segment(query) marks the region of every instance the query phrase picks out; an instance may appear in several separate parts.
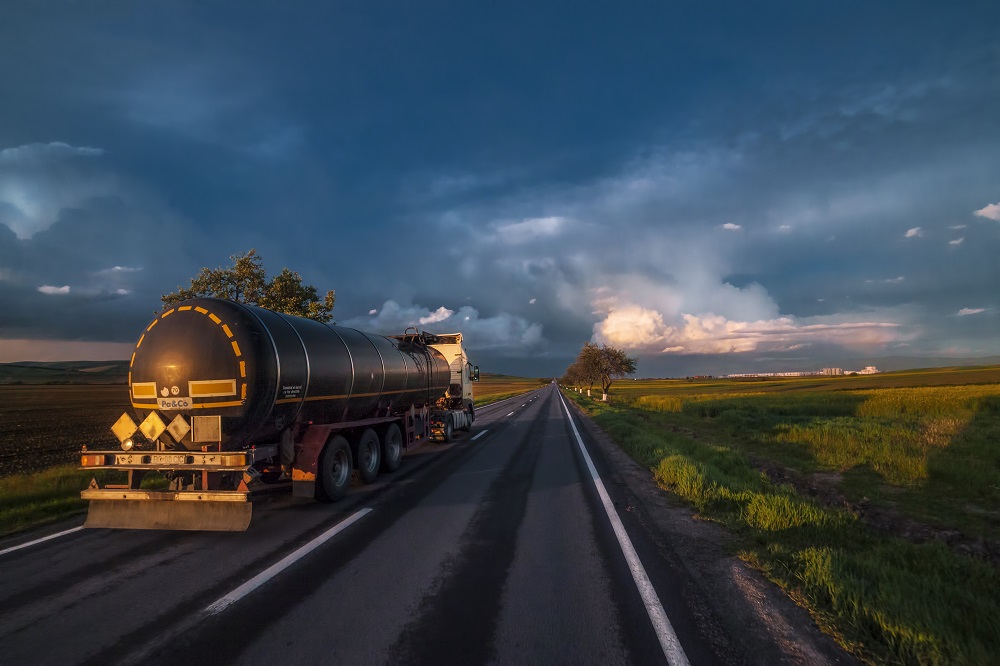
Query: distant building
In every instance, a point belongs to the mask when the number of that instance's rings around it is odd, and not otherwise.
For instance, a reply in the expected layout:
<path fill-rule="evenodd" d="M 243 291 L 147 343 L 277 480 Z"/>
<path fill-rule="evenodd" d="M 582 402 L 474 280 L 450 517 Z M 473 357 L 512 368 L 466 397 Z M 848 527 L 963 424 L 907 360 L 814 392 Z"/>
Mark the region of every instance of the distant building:
<path fill-rule="evenodd" d="M 847 374 L 868 375 L 880 373 L 876 366 L 866 366 L 863 370 L 853 371 L 845 371 L 844 369 L 835 367 L 827 368 L 817 371 L 764 372 L 750 373 L 735 373 L 723 376 L 727 378 L 754 378 L 777 377 L 796 377 L 819 376 L 841 376 Z"/>

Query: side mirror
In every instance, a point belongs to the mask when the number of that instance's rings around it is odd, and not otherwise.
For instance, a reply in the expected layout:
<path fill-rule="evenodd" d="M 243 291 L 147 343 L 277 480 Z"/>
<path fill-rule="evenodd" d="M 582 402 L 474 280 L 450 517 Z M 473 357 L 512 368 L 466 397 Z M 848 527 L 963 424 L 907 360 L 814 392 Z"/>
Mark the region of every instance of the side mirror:
<path fill-rule="evenodd" d="M 472 381 L 476 382 L 480 381 L 480 373 L 479 366 L 474 366 L 473 368 Z"/>

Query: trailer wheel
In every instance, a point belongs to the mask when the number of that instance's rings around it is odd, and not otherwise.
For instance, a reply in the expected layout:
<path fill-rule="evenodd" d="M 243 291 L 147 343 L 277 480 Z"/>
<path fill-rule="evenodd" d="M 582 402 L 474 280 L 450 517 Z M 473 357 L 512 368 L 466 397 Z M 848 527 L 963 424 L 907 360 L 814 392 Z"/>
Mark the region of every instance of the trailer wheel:
<path fill-rule="evenodd" d="M 446 418 L 444 423 L 442 437 L 442 442 L 449 443 L 453 441 L 453 436 L 454 428 L 452 418 L 450 413 Z"/>
<path fill-rule="evenodd" d="M 317 481 L 314 494 L 316 500 L 322 502 L 333 502 L 343 497 L 348 491 L 350 484 L 352 464 L 352 457 L 349 442 L 343 437 L 338 435 L 330 438 L 324 447 L 319 459 Z"/>
<path fill-rule="evenodd" d="M 372 484 L 376 479 L 379 471 L 381 456 L 379 438 L 373 429 L 369 428 L 362 433 L 357 445 L 358 456 L 357 465 L 360 480 L 365 484 Z"/>
<path fill-rule="evenodd" d="M 383 437 L 382 444 L 382 470 L 389 472 L 396 471 L 400 466 L 402 461 L 403 453 L 402 435 L 398 425 L 392 422 L 387 428 Z"/>

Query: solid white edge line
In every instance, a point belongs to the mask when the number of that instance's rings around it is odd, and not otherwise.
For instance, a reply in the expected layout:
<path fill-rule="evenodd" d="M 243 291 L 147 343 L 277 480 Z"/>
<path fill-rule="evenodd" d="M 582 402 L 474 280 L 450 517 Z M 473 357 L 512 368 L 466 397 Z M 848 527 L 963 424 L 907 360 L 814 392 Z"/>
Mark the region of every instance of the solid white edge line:
<path fill-rule="evenodd" d="M 488 429 L 480 432 L 476 435 L 472 437 L 470 441 L 474 441 L 486 434 L 488 431 Z"/>
<path fill-rule="evenodd" d="M 69 534 L 82 530 L 85 527 L 81 525 L 77 527 L 66 530 L 43 537 L 24 543 L 1 550 L 0 551 L 0 556 L 47 541 Z"/>
<path fill-rule="evenodd" d="M 231 592 L 205 608 L 202 612 L 206 614 L 216 614 L 249 594 L 262 585 L 317 548 L 325 542 L 359 520 L 373 510 L 367 507 L 358 511 L 345 520 L 333 527 L 241 585 Z"/>
<path fill-rule="evenodd" d="M 654 629 L 657 634 L 663 652 L 669 664 L 684 666 L 689 664 L 687 657 L 673 628 L 668 619 L 656 592 L 635 550 L 588 453 L 570 412 L 561 394 L 561 402 L 604 507 L 614 530 Z"/>

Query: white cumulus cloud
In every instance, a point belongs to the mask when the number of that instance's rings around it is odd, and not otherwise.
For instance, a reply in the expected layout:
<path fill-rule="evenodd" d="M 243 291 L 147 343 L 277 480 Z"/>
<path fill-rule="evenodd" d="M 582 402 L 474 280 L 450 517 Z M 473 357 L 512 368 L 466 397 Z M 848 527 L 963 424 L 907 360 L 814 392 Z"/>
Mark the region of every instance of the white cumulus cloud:
<path fill-rule="evenodd" d="M 418 322 L 423 325 L 441 322 L 451 317 L 455 312 L 442 306 L 428 315 L 419 318 Z"/>
<path fill-rule="evenodd" d="M 513 355 L 527 355 L 545 344 L 542 324 L 529 322 L 522 317 L 503 312 L 491 317 L 481 317 L 478 310 L 466 305 L 454 311 L 443 306 L 434 311 L 419 305 L 403 306 L 392 300 L 387 300 L 375 316 L 361 316 L 339 323 L 345 326 L 387 335 L 398 334 L 408 327 L 426 323 L 435 324 L 433 332 L 439 333 L 462 332 L 468 348 L 480 350 L 490 349 Z"/>
<path fill-rule="evenodd" d="M 962 244 L 964 241 L 964 237 L 960 237 L 960 238 L 949 241 L 949 245 L 953 246 L 957 246 Z"/>
<path fill-rule="evenodd" d="M 0 150 L 0 209 L 7 208 L 8 212 L 2 220 L 21 240 L 29 239 L 35 234 L 48 228 L 55 222 L 63 208 L 79 206 L 89 199 L 118 193 L 119 188 L 116 179 L 103 172 L 93 159 L 103 154 L 102 149 L 70 146 L 64 143 L 55 142 L 46 144 L 38 143 Z"/>
<path fill-rule="evenodd" d="M 733 223 L 724 223 L 726 224 L 720 225 L 722 229 L 726 230 L 735 231 L 742 229 L 741 225 Z"/>
<path fill-rule="evenodd" d="M 991 203 L 981 209 L 974 211 L 975 215 L 995 221 L 1000 221 L 1000 203 Z"/>
<path fill-rule="evenodd" d="M 915 227 L 911 228 L 905 232 L 904 237 L 906 238 L 921 237 L 923 234 L 921 227 Z"/>
<path fill-rule="evenodd" d="M 985 312 L 985 308 L 962 308 L 956 313 L 960 316 L 965 316 L 979 314 Z"/>
<path fill-rule="evenodd" d="M 499 224 L 496 228 L 496 236 L 502 242 L 513 245 L 519 245 L 543 238 L 555 236 L 562 232 L 568 222 L 567 218 L 556 216 L 525 219 L 519 222 Z"/>
<path fill-rule="evenodd" d="M 51 295 L 62 295 L 70 293 L 71 289 L 69 285 L 59 287 L 48 285 L 44 285 L 39 287 L 38 286 L 38 291 L 44 294 Z"/>

